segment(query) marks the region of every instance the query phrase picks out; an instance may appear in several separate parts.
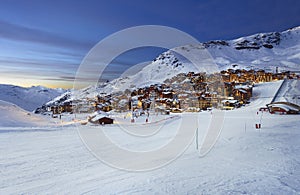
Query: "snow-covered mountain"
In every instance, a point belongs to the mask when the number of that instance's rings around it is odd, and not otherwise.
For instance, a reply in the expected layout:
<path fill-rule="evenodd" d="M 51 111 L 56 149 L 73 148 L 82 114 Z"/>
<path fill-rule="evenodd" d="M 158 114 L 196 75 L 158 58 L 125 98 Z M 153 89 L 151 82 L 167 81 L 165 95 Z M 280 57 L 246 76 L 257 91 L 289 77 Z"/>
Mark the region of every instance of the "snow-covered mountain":
<path fill-rule="evenodd" d="M 271 71 L 275 71 L 278 66 L 280 71 L 289 70 L 299 70 L 300 62 L 300 27 L 296 27 L 283 32 L 261 33 L 229 41 L 212 41 L 204 44 L 212 56 L 219 68 L 222 69 L 232 68 L 231 64 L 237 64 L 239 68 L 254 68 L 263 69 Z"/>
<path fill-rule="evenodd" d="M 160 55 L 148 65 L 136 74 L 131 76 L 121 77 L 108 83 L 102 83 L 98 88 L 103 92 L 110 93 L 147 85 L 154 83 L 159 83 L 180 73 L 207 71 L 206 66 L 201 69 L 197 68 L 189 61 L 180 55 L 178 53 L 187 55 L 197 61 L 203 60 L 203 63 L 210 64 L 215 63 L 220 71 L 221 70 L 232 68 L 232 65 L 238 65 L 237 68 L 244 68 L 248 69 L 252 68 L 257 69 L 264 69 L 268 71 L 275 71 L 277 66 L 279 71 L 290 70 L 299 70 L 300 62 L 300 27 L 296 27 L 283 32 L 261 33 L 228 41 L 216 40 L 218 41 L 211 41 L 197 45 L 189 45 L 176 48 L 174 50 L 165 52 Z M 200 54 L 205 56 L 196 56 Z"/>
<path fill-rule="evenodd" d="M 31 112 L 32 111 L 47 102 L 60 95 L 66 91 L 63 89 L 53 89 L 40 86 L 35 86 L 28 88 L 21 87 L 17 86 L 0 84 L 0 100 L 6 101 L 15 104 L 24 109 Z"/>
<path fill-rule="evenodd" d="M 79 90 L 73 91 L 67 99 L 71 99 L 92 98 L 101 93 L 111 94 L 130 89 L 130 90 L 148 85 L 162 83 L 167 79 L 174 77 L 180 73 L 197 72 L 214 72 L 230 68 L 236 67 L 240 69 L 263 69 L 275 72 L 277 66 L 279 71 L 290 70 L 299 70 L 300 62 L 300 27 L 296 27 L 283 32 L 261 33 L 228 41 L 221 40 L 211 41 L 195 45 L 189 45 L 178 47 L 160 54 L 155 60 L 144 66 L 141 70 L 134 74 L 122 74 L 126 76 L 122 76 L 109 82 L 98 83 L 98 85 Z M 201 64 L 201 66 L 195 65 L 188 60 Z M 186 57 L 190 58 L 187 60 Z"/>

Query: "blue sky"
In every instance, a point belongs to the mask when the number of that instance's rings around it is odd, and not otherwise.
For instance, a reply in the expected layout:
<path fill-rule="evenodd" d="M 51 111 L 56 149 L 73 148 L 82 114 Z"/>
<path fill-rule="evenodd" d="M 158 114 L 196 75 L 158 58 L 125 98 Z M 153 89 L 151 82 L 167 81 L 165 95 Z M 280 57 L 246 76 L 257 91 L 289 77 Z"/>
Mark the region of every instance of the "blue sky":
<path fill-rule="evenodd" d="M 300 25 L 300 0 L 242 0 L 225 0 L 149 1 L 140 1 L 136 0 L 126 1 L 102 1 L 82 0 L 74 1 L 64 0 L 60 1 L 56 0 L 51 1 L 43 0 L 0 0 L 0 83 L 19 85 L 23 86 L 42 85 L 53 87 L 71 87 L 75 73 L 82 59 L 95 44 L 107 36 L 122 29 L 138 25 L 146 25 L 153 24 L 173 27 L 188 33 L 196 38 L 201 42 L 216 39 L 231 39 L 260 32 L 281 31 Z M 135 51 L 122 56 L 115 60 L 106 75 L 109 80 L 135 63 L 151 60 L 163 50 L 147 48 Z"/>

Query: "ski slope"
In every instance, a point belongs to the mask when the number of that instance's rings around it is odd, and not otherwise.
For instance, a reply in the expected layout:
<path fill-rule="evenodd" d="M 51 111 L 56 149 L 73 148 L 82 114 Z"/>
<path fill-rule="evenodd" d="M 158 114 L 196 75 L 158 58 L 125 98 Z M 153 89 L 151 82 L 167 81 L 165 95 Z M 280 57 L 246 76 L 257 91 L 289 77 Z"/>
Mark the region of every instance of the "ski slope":
<path fill-rule="evenodd" d="M 290 102 L 299 105 L 300 103 L 300 81 L 298 80 L 285 80 L 284 84 L 281 88 L 281 89 L 278 94 L 275 100 L 276 101 L 281 102 L 279 101 Z"/>
<path fill-rule="evenodd" d="M 281 83 L 277 82 L 258 84 L 254 89 L 254 97 L 250 105 L 231 111 L 225 111 L 225 118 L 221 134 L 214 148 L 205 157 L 199 157 L 194 141 L 184 154 L 170 164 L 156 170 L 144 172 L 131 172 L 119 170 L 106 165 L 93 156 L 82 142 L 75 126 L 70 126 L 51 128 L 46 131 L 37 128 L 33 131 L 24 131 L 22 127 L 16 128 L 12 131 L 0 131 L 0 194 L 140 194 L 300 194 L 300 148 L 299 144 L 300 134 L 299 128 L 300 122 L 299 115 L 273 115 L 266 113 L 257 114 L 257 109 L 270 101 Z M 157 148 L 173 138 L 175 130 L 181 121 L 180 117 L 166 123 L 153 138 L 141 140 L 120 132 L 121 130 L 118 125 L 105 126 L 105 131 L 115 142 L 128 149 L 143 150 Z M 215 111 L 198 113 L 199 129 L 199 137 L 203 136 Z M 261 119 L 262 129 L 258 130 L 253 127 Z M 97 128 L 97 126 L 88 125 L 81 128 Z"/>

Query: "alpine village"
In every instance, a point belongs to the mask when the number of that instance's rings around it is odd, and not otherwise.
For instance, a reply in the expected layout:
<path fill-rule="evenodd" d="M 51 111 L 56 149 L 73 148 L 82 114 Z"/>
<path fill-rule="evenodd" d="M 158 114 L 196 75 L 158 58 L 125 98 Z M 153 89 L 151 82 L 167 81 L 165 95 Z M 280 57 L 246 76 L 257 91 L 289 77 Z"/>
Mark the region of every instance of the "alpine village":
<path fill-rule="evenodd" d="M 198 73 L 191 72 L 187 73 L 181 73 L 170 79 L 166 79 L 163 84 L 155 84 L 148 86 L 131 90 L 125 89 L 121 92 L 113 94 L 109 94 L 101 93 L 96 95 L 92 98 L 83 98 L 77 99 L 71 98 L 71 92 L 66 93 L 56 99 L 55 101 L 49 102 L 36 110 L 35 113 L 44 113 L 51 114 L 52 117 L 57 117 L 64 113 L 106 113 L 112 110 L 116 112 L 130 112 L 134 116 L 142 114 L 149 113 L 149 110 L 153 110 L 158 113 L 167 115 L 171 113 L 210 111 L 213 108 L 224 110 L 236 109 L 250 103 L 250 98 L 254 98 L 252 92 L 256 84 L 264 82 L 268 82 L 287 79 L 300 79 L 299 73 L 289 71 L 279 72 L 277 68 L 274 73 L 263 70 L 227 69 L 214 74 Z M 300 107 L 295 104 L 288 102 L 272 102 L 259 110 L 267 111 L 271 113 L 288 114 L 300 114 Z M 101 117 L 105 119 L 104 123 L 114 123 L 109 117 Z M 91 120 L 95 117 L 91 116 L 89 122 L 103 123 L 101 121 L 95 120 Z M 285 109 L 288 108 L 292 107 L 292 109 Z"/>

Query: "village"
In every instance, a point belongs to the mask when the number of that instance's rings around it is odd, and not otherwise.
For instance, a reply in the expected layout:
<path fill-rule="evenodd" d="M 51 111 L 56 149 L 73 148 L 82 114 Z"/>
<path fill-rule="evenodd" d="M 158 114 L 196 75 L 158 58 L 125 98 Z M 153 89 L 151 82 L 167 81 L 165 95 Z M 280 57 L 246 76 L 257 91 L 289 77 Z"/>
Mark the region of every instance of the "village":
<path fill-rule="evenodd" d="M 106 113 L 113 110 L 118 113 L 131 112 L 131 116 L 136 116 L 147 113 L 151 110 L 158 113 L 167 115 L 171 113 L 192 112 L 197 112 L 209 110 L 213 108 L 224 110 L 230 110 L 235 109 L 250 103 L 250 99 L 252 96 L 253 87 L 258 83 L 269 82 L 286 79 L 300 79 L 298 74 L 290 71 L 280 72 L 276 69 L 275 73 L 269 72 L 262 70 L 228 69 L 212 74 L 188 72 L 190 73 L 181 73 L 172 78 L 165 80 L 163 84 L 155 84 L 135 89 L 126 89 L 125 91 L 114 94 L 106 94 L 104 93 L 98 94 L 93 98 L 77 99 L 79 100 L 70 99 L 69 93 L 52 104 L 48 104 L 45 109 L 55 117 L 60 116 L 61 113 L 92 113 L 96 111 L 100 111 Z M 278 109 L 273 105 L 265 109 L 271 112 Z M 109 119 L 107 123 L 113 123 Z M 263 107 L 267 105 L 260 105 Z"/>

